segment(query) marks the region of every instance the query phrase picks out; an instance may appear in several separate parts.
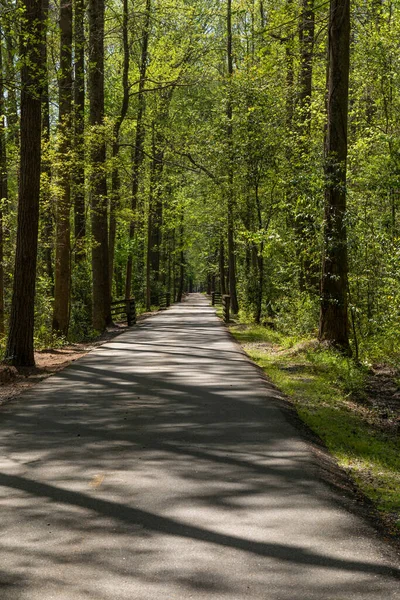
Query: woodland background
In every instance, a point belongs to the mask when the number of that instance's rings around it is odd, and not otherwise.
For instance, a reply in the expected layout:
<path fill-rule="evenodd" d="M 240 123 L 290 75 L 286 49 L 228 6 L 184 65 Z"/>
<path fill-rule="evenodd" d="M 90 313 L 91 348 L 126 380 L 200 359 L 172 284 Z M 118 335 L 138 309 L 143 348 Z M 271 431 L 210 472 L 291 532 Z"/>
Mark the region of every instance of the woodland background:
<path fill-rule="evenodd" d="M 301 337 L 319 336 L 364 361 L 398 362 L 400 351 L 400 51 L 400 2 L 387 0 L 324 1 L 312 0 L 108 0 L 0 1 L 0 198 L 0 327 L 6 359 L 15 364 L 33 364 L 33 347 L 87 339 L 111 324 L 110 299 L 135 297 L 138 309 L 157 307 L 166 291 L 179 301 L 186 290 L 215 289 L 231 295 L 233 308 L 241 317 Z M 329 223 L 333 192 L 339 200 L 336 223 Z M 339 145 L 328 150 L 334 131 Z M 334 288 L 323 291 L 327 280 Z M 334 106 L 335 92 L 341 105 Z"/>

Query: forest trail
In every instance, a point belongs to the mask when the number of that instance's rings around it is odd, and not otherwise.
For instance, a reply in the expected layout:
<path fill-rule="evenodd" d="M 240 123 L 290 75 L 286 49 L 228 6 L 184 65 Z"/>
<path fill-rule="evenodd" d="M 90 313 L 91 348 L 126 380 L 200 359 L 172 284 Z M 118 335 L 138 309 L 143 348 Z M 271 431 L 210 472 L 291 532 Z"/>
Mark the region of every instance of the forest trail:
<path fill-rule="evenodd" d="M 314 600 L 388 600 L 400 598 L 399 571 L 394 571 L 395 560 L 367 523 L 347 511 L 342 498 L 321 481 L 310 447 L 288 421 L 277 392 L 264 381 L 256 367 L 250 363 L 230 337 L 203 296 L 194 293 L 185 301 L 125 332 L 10 403 L 0 413 L 1 441 L 0 501 L 1 505 L 0 596 L 2 600 Z"/>

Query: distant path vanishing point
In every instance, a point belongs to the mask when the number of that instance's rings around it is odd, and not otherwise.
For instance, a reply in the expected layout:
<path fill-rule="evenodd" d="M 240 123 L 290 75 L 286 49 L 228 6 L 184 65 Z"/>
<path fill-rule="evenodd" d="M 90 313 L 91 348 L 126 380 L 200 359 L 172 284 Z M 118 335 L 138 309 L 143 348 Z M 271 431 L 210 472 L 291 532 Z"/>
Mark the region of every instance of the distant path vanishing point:
<path fill-rule="evenodd" d="M 1 505 L 0 600 L 389 600 L 400 598 L 400 580 L 394 553 L 385 547 L 371 527 L 346 509 L 341 497 L 321 480 L 309 445 L 287 420 L 278 392 L 264 381 L 257 368 L 244 356 L 201 294 L 191 294 L 186 301 L 143 322 L 80 359 L 59 374 L 39 384 L 3 408 L 0 414 L 1 449 L 0 499 Z"/>

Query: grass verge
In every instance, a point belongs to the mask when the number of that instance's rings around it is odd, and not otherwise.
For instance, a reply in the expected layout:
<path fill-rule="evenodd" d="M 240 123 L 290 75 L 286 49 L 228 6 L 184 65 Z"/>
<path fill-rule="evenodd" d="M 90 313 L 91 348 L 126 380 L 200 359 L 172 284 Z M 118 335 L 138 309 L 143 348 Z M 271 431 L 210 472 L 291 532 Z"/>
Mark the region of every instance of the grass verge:
<path fill-rule="evenodd" d="M 241 344 L 249 357 L 261 367 L 272 381 L 294 404 L 300 417 L 323 441 L 340 466 L 345 469 L 361 490 L 374 504 L 384 519 L 393 535 L 400 536 L 400 440 L 397 431 L 390 431 L 381 424 L 374 408 L 363 400 L 367 369 L 358 366 L 351 360 L 321 345 L 315 340 L 300 340 L 286 336 L 261 326 L 238 324 L 230 327 L 230 331 Z"/>

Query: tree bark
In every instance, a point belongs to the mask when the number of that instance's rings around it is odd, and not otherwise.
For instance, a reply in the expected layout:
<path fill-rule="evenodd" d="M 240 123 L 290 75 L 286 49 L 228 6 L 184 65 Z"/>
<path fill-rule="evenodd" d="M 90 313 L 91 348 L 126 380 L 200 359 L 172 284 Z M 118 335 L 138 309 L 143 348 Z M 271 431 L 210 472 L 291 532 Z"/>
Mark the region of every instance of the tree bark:
<path fill-rule="evenodd" d="M 16 255 L 14 272 L 13 291 L 9 332 L 6 353 L 6 359 L 15 366 L 34 366 L 33 336 L 34 332 L 34 311 L 38 234 L 40 184 L 41 162 L 41 116 L 43 68 L 42 61 L 42 45 L 44 41 L 44 24 L 42 2 L 38 0 L 21 0 L 23 14 L 20 25 L 21 30 L 20 43 L 21 72 L 20 167 Z"/>
<path fill-rule="evenodd" d="M 314 0 L 302 0 L 302 9 L 299 26 L 300 58 L 300 86 L 298 104 L 300 110 L 297 128 L 299 136 L 298 141 L 298 149 L 300 153 L 300 161 L 295 161 L 302 165 L 299 169 L 303 169 L 310 152 L 311 120 L 312 79 L 313 71 L 313 57 L 315 22 Z M 300 274 L 300 290 L 316 294 L 319 293 L 319 284 L 320 274 L 318 265 L 314 263 L 311 256 L 312 250 L 316 245 L 315 223 L 311 211 L 301 206 L 295 217 L 295 233 L 297 237 Z"/>
<path fill-rule="evenodd" d="M 49 294 L 52 298 L 54 295 L 54 272 L 53 265 L 54 223 L 51 192 L 51 184 L 52 174 L 51 161 L 49 157 L 50 135 L 50 109 L 49 90 L 48 61 L 47 42 L 42 45 L 42 64 L 45 71 L 43 81 L 42 92 L 42 156 L 41 165 L 42 175 L 41 182 L 40 221 L 42 225 L 40 246 L 44 262 L 45 268 L 50 284 Z M 49 11 L 49 0 L 42 0 L 43 14 L 43 18 L 47 23 Z"/>
<path fill-rule="evenodd" d="M 350 353 L 347 290 L 348 265 L 346 221 L 346 171 L 347 149 L 349 71 L 350 17 L 350 0 L 331 0 L 330 11 L 329 36 L 328 114 L 327 132 L 326 141 L 324 246 L 321 289 L 320 340 L 326 340 L 346 353 Z"/>
<path fill-rule="evenodd" d="M 114 266 L 115 244 L 116 236 L 116 212 L 119 206 L 120 200 L 120 180 L 118 163 L 118 159 L 120 146 L 119 142 L 120 130 L 127 113 L 129 105 L 129 82 L 128 78 L 130 61 L 128 31 L 128 0 L 123 0 L 123 22 L 122 27 L 123 49 L 123 69 L 122 78 L 123 98 L 119 116 L 117 118 L 114 127 L 113 138 L 114 138 L 112 151 L 113 159 L 112 182 L 112 188 L 110 204 L 109 246 L 109 264 L 110 290 L 112 290 L 112 286 Z"/>
<path fill-rule="evenodd" d="M 4 247 L 3 212 L 8 200 L 8 179 L 7 166 L 5 116 L 5 102 L 3 80 L 3 53 L 2 42 L 0 39 L 0 334 L 3 335 L 5 330 L 4 325 L 4 268 L 3 264 L 4 254 Z"/>
<path fill-rule="evenodd" d="M 107 200 L 107 183 L 105 167 L 106 155 L 106 146 L 102 128 L 104 121 L 104 0 L 89 0 L 89 80 L 90 122 L 93 137 L 91 152 L 92 173 L 91 186 L 91 221 L 93 242 L 92 255 L 93 299 L 92 325 L 94 329 L 101 331 L 112 322 L 111 315 L 111 302 L 109 274 L 108 229 Z"/>
<path fill-rule="evenodd" d="M 238 313 L 239 308 L 237 295 L 234 232 L 234 216 L 233 212 L 234 206 L 234 175 L 233 152 L 233 133 L 232 120 L 233 116 L 232 95 L 233 60 L 232 47 L 232 0 L 227 0 L 227 53 L 228 75 L 228 93 L 226 114 L 227 122 L 228 169 L 227 217 L 228 249 L 229 283 L 229 291 L 231 298 L 231 307 L 234 314 Z"/>
<path fill-rule="evenodd" d="M 59 192 L 57 207 L 56 237 L 55 278 L 55 287 L 53 321 L 52 327 L 54 331 L 67 337 L 68 333 L 70 310 L 71 273 L 70 221 L 71 195 L 69 156 L 71 148 L 71 121 L 72 99 L 72 5 L 71 0 L 61 0 L 60 11 L 60 61 L 59 84 L 59 121 L 58 126 L 60 139 L 59 144 L 59 153 L 60 161 L 58 186 Z"/>
<path fill-rule="evenodd" d="M 74 54 L 75 58 L 74 69 L 74 137 L 75 159 L 73 185 L 74 215 L 75 259 L 76 262 L 81 262 L 85 257 L 86 218 L 85 209 L 85 162 L 84 139 L 85 125 L 84 121 L 85 103 L 85 60 L 84 56 L 85 44 L 84 19 L 86 0 L 75 0 L 74 9 Z"/>
<path fill-rule="evenodd" d="M 135 144 L 133 155 L 132 186 L 132 194 L 131 203 L 133 218 L 129 230 L 129 239 L 132 244 L 135 233 L 135 216 L 137 211 L 140 173 L 144 156 L 143 149 L 145 137 L 145 128 L 144 124 L 145 106 L 144 88 L 145 84 L 147 70 L 148 56 L 148 49 L 150 30 L 151 0 L 146 0 L 145 17 L 141 50 L 141 54 L 138 95 L 138 105 Z M 132 285 L 133 256 L 131 250 L 128 257 L 126 275 L 125 294 L 126 300 L 130 297 Z"/>

